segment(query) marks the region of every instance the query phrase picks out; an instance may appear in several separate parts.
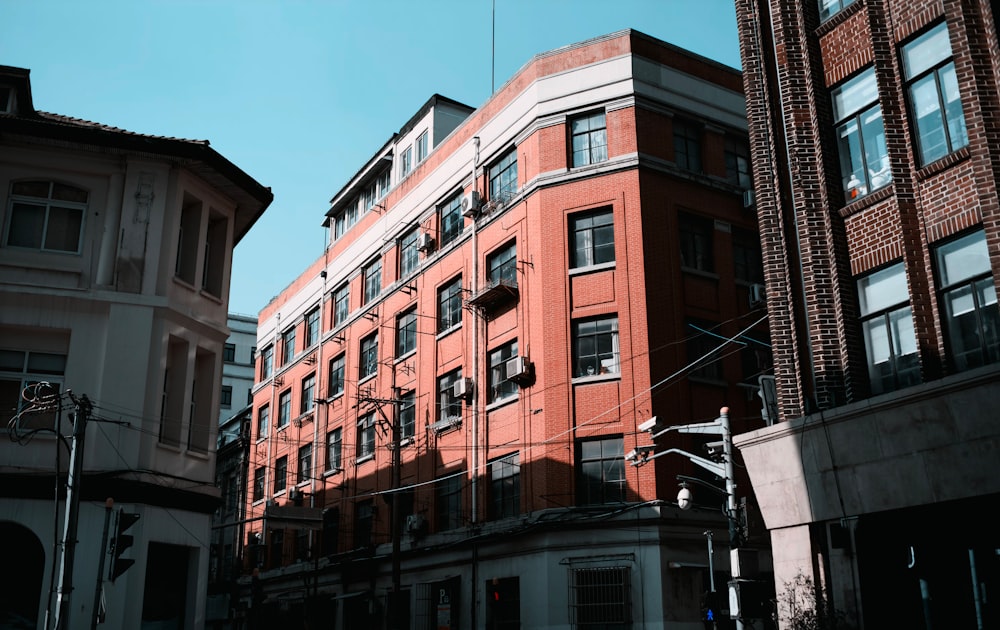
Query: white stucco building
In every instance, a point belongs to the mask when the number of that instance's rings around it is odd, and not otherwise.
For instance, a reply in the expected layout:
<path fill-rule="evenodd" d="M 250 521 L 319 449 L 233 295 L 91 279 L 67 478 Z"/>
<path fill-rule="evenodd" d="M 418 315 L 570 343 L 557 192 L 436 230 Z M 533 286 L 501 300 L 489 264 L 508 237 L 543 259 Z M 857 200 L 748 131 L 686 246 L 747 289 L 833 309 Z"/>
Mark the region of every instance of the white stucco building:
<path fill-rule="evenodd" d="M 72 489 L 81 498 L 70 592 L 63 590 L 62 621 L 75 628 L 89 627 L 102 584 L 107 617 L 101 628 L 203 627 L 211 518 L 220 496 L 214 482 L 215 450 L 233 247 L 268 207 L 272 193 L 203 142 L 144 135 L 34 109 L 28 70 L 0 65 L 0 304 L 0 406 L 11 437 L 0 442 L 0 532 L 13 553 L 0 580 L 0 611 L 38 627 L 60 606 L 53 592 L 58 586 L 66 475 L 70 460 L 69 436 L 87 414 L 82 476 Z M 114 498 L 114 509 L 140 516 L 128 531 L 135 541 L 122 555 L 135 563 L 112 583 L 102 544 L 108 498 Z M 41 405 L 24 400 L 20 393 L 37 381 L 50 382 Z M 91 408 L 74 412 L 74 402 L 86 398 Z"/>
<path fill-rule="evenodd" d="M 231 333 L 223 346 L 223 355 L 222 378 L 220 394 L 220 407 L 218 420 L 221 425 L 251 403 L 250 392 L 254 383 L 254 365 L 257 350 L 256 346 L 257 318 L 252 316 L 230 313 L 227 322 Z"/>

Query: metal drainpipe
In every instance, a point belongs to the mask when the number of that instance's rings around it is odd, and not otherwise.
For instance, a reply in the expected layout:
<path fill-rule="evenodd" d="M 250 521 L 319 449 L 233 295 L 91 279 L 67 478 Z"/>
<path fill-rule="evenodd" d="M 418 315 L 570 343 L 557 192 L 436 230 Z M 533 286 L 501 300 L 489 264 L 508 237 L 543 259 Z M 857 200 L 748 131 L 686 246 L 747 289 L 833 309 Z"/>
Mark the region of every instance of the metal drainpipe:
<path fill-rule="evenodd" d="M 272 458 L 272 442 L 276 433 L 276 417 L 274 403 L 275 399 L 276 359 L 278 348 L 277 342 L 280 329 L 281 315 L 279 311 L 276 315 L 275 331 L 272 338 L 271 351 L 271 372 L 268 385 L 270 387 L 267 442 L 263 496 L 265 503 L 265 515 L 268 502 L 268 489 L 273 478 L 271 456 Z M 260 544 L 267 550 L 267 520 L 265 516 L 262 521 Z M 258 563 L 261 558 L 257 557 Z"/>
<path fill-rule="evenodd" d="M 323 338 L 324 302 L 326 294 L 326 287 L 327 273 L 324 267 L 320 274 L 322 283 L 319 306 L 319 321 L 317 335 L 318 347 L 316 351 L 316 370 L 315 389 L 313 395 L 314 418 L 313 423 L 312 468 L 309 472 L 310 478 L 310 507 L 316 507 L 315 495 L 317 488 L 317 478 L 315 474 L 320 454 L 319 437 L 319 423 L 320 403 L 316 402 L 323 390 L 322 385 L 323 362 L 322 358 Z M 310 535 L 310 547 L 315 558 L 316 556 L 315 544 L 317 538 L 315 530 L 311 530 Z"/>
<path fill-rule="evenodd" d="M 479 319 L 473 312 L 473 332 L 471 341 L 472 353 L 472 376 L 473 380 L 472 397 L 472 439 L 473 445 L 471 457 L 471 523 L 476 524 L 478 520 L 478 477 L 479 455 L 479 408 L 478 383 L 474 382 L 479 378 Z M 471 249 L 472 265 L 470 287 L 471 295 L 475 296 L 478 289 L 478 261 L 477 230 L 478 224 L 475 216 L 473 216 L 473 229 Z M 480 143 L 480 138 L 476 135 L 473 139 L 474 154 L 472 168 L 472 179 L 470 191 L 475 191 L 477 186 L 476 177 Z"/>

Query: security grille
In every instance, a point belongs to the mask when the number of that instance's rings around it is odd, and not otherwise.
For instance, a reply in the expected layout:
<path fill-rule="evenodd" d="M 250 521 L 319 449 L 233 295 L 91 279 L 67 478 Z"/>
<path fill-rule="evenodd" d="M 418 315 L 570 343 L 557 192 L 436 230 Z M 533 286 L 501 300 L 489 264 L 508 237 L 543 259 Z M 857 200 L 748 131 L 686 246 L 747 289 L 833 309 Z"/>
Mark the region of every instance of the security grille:
<path fill-rule="evenodd" d="M 591 568 L 571 569 L 569 598 L 570 606 L 570 620 L 574 628 L 585 628 L 589 630 L 623 630 L 631 627 L 631 602 L 630 571 L 629 567 L 601 567 Z"/>

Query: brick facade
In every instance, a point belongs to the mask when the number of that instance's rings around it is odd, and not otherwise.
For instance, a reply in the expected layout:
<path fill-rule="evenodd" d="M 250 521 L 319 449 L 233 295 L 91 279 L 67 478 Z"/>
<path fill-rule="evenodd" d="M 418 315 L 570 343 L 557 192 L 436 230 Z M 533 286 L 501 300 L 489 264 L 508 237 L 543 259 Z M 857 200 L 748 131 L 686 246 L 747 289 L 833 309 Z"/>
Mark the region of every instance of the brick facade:
<path fill-rule="evenodd" d="M 976 449 L 993 439 L 955 435 L 935 441 L 922 423 L 953 423 L 953 414 L 936 406 L 935 398 L 957 383 L 979 405 L 989 396 L 978 387 L 980 372 L 968 370 L 955 358 L 957 339 L 950 339 L 936 248 L 960 236 L 983 232 L 993 286 L 984 290 L 979 316 L 991 320 L 997 304 L 989 301 L 1000 270 L 1000 234 L 996 220 L 998 169 L 998 75 L 997 34 L 992 13 L 997 3 L 955 0 L 853 0 L 821 23 L 818 1 L 736 0 L 765 274 L 780 419 L 797 428 L 759 432 L 739 439 L 769 529 L 811 527 L 813 549 L 775 549 L 776 579 L 791 580 L 796 562 L 838 594 L 838 603 L 860 621 L 877 626 L 891 618 L 878 601 L 865 599 L 880 578 L 862 574 L 860 587 L 849 585 L 860 565 L 875 563 L 891 546 L 886 540 L 857 542 L 871 559 L 843 557 L 820 532 L 827 518 L 855 519 L 848 529 L 871 532 L 882 526 L 876 511 L 909 508 L 926 510 L 930 521 L 939 502 L 988 496 L 997 490 L 992 483 L 971 484 L 954 493 L 900 493 L 897 476 L 905 464 L 884 452 L 869 459 L 835 453 L 837 443 L 878 441 L 882 421 L 898 416 L 891 439 L 913 445 L 910 458 L 951 448 L 954 441 Z M 967 140 L 926 164 L 921 162 L 915 108 L 903 66 L 903 48 L 941 23 L 946 26 Z M 883 366 L 867 347 L 858 280 L 901 262 L 905 275 L 908 317 L 889 332 L 905 344 L 911 334 L 920 373 L 914 382 L 881 390 L 869 373 Z M 872 70 L 883 132 L 873 126 L 852 132 L 850 110 L 837 121 L 833 101 L 842 86 Z M 883 172 L 869 166 L 871 190 L 851 187 L 837 130 L 856 139 L 867 132 L 864 160 L 884 151 Z M 824 432 L 821 459 L 807 461 L 803 445 L 814 430 Z M 979 459 L 959 464 L 967 475 L 983 463 Z M 810 554 L 825 554 L 822 569 L 805 560 Z M 858 105 L 858 120 L 871 121 L 869 105 Z M 854 418 L 830 429 L 829 414 Z M 799 450 L 775 463 L 775 448 Z"/>
<path fill-rule="evenodd" d="M 248 506 L 250 516 L 264 515 L 270 501 L 286 506 L 290 492 L 275 490 L 272 482 L 278 458 L 288 457 L 290 480 L 299 448 L 313 445 L 313 470 L 299 486 L 305 505 L 337 512 L 340 521 L 309 539 L 330 575 L 339 575 L 359 550 L 386 548 L 392 541 L 389 509 L 383 509 L 393 487 L 390 427 L 400 393 L 415 392 L 415 433 L 401 448 L 400 485 L 406 490 L 405 509 L 427 523 L 423 535 L 441 545 L 502 545 L 503 537 L 474 538 L 483 532 L 525 537 L 538 526 L 605 511 L 627 514 L 641 506 L 672 506 L 677 473 L 698 474 L 683 457 L 664 457 L 645 467 L 624 466 L 623 495 L 598 504 L 586 499 L 581 472 L 582 445 L 589 440 L 621 440 L 608 466 L 651 439 L 636 426 L 656 415 L 668 425 L 711 420 L 727 404 L 738 431 L 762 426 L 751 342 L 730 343 L 709 360 L 709 377 L 689 377 L 694 342 L 710 348 L 748 328 L 765 370 L 768 363 L 762 313 L 749 308 L 749 279 L 736 277 L 734 232 L 755 234 L 755 219 L 727 172 L 725 142 L 746 143 L 738 73 L 630 30 L 537 56 L 487 102 L 447 135 L 431 154 L 330 245 L 328 251 L 260 313 L 260 349 L 272 345 L 280 357 L 282 334 L 295 328 L 295 358 L 265 377 L 260 364 L 254 399 L 255 422 L 264 406 L 271 410 L 268 434 L 255 433 L 250 468 L 268 471 L 266 487 Z M 461 234 L 446 244 L 440 211 L 455 195 L 478 191 L 489 201 L 489 169 L 516 145 L 517 190 L 499 206 L 488 206 L 478 218 L 463 217 Z M 571 264 L 573 221 L 596 212 L 609 212 L 613 229 L 613 261 L 583 266 Z M 514 396 L 490 402 L 491 355 L 512 342 L 534 369 Z M 492 517 L 491 461 L 513 454 L 519 456 L 519 496 L 515 518 Z M 572 165 L 572 121 L 593 113 L 604 113 L 608 149 L 590 165 Z M 272 526 L 250 525 L 266 546 L 252 559 L 267 570 L 287 572 L 302 557 L 292 529 L 274 539 Z M 617 331 L 592 375 L 581 371 L 585 358 L 573 356 L 580 323 L 617 320 Z M 516 290 L 504 303 L 486 300 L 491 256 L 513 243 L 516 250 Z M 705 269 L 683 268 L 679 212 L 691 213 L 707 222 Z M 459 368 L 474 390 L 451 427 L 441 424 L 439 381 Z M 696 125 L 701 168 L 678 168 L 673 141 L 675 113 Z M 413 272 L 399 274 L 401 238 L 412 226 L 434 238 Z M 461 277 L 462 322 L 442 332 L 438 326 L 440 291 Z M 438 573 L 457 570 L 448 554 L 404 555 L 403 584 L 431 581 L 416 568 L 431 561 L 443 565 Z M 528 551 L 509 552 L 520 568 L 523 602 L 533 597 L 530 578 L 551 571 Z M 630 76 L 637 66 L 649 66 L 667 76 L 650 96 L 632 92 Z M 416 351 L 397 354 L 398 315 L 416 312 Z M 442 514 L 440 490 L 451 474 L 460 480 L 459 514 Z M 338 470 L 323 465 L 327 434 L 341 429 L 343 462 Z M 357 423 L 371 412 L 376 418 L 375 451 L 362 455 Z M 365 264 L 381 260 L 381 292 L 364 305 Z M 379 342 L 374 376 L 362 376 L 360 344 L 375 334 Z M 317 343 L 303 348 L 305 313 L 322 308 L 322 329 Z M 566 533 L 568 551 L 612 544 L 594 524 L 584 526 L 600 543 Z M 318 381 L 315 407 L 302 412 L 301 383 L 312 373 Z M 346 320 L 334 322 L 334 296 L 342 285 L 349 288 L 350 306 Z M 344 391 L 330 392 L 329 362 L 344 356 Z M 376 505 L 370 537 L 358 533 L 357 508 Z M 287 426 L 276 428 L 283 393 L 290 392 L 292 413 Z M 703 553 L 702 527 L 681 545 L 696 558 Z M 677 606 L 672 586 L 651 607 Z M 694 101 L 685 86 L 696 85 L 712 102 Z M 678 437 L 670 446 L 697 448 L 694 439 Z M 335 195 L 330 224 L 337 220 L 343 192 Z M 363 587 L 344 577 L 344 592 Z M 397 150 L 407 142 L 405 129 L 395 141 Z M 404 547 L 428 544 L 409 536 Z M 717 518 L 714 509 L 695 518 Z"/>

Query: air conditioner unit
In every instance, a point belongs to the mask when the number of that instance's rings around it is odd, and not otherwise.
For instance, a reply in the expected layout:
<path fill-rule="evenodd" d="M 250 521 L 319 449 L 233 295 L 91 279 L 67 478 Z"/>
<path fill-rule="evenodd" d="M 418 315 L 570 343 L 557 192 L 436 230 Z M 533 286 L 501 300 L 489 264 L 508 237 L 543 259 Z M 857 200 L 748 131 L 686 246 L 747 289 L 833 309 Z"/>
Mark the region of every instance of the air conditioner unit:
<path fill-rule="evenodd" d="M 473 383 L 471 378 L 462 378 L 454 383 L 452 393 L 453 397 L 465 399 L 472 396 L 473 391 Z"/>
<path fill-rule="evenodd" d="M 461 203 L 462 215 L 468 217 L 474 217 L 478 216 L 481 205 L 481 198 L 478 191 L 473 190 L 463 196 Z"/>
<path fill-rule="evenodd" d="M 766 305 L 766 292 L 765 285 L 757 283 L 749 286 L 749 305 L 751 309 L 763 307 Z"/>
<path fill-rule="evenodd" d="M 437 433 L 441 433 L 461 425 L 462 421 L 462 415 L 451 415 L 439 420 L 429 425 L 429 429 Z"/>
<path fill-rule="evenodd" d="M 516 381 L 528 379 L 531 375 L 532 363 L 525 357 L 521 356 L 517 356 L 506 361 L 505 366 L 506 375 L 508 379 Z"/>
<path fill-rule="evenodd" d="M 416 514 L 409 514 L 405 519 L 404 530 L 409 533 L 419 533 L 423 531 L 426 525 L 426 520 L 422 515 Z"/>
<path fill-rule="evenodd" d="M 755 207 L 755 193 L 753 189 L 743 190 L 743 208 L 748 209 Z"/>
<path fill-rule="evenodd" d="M 425 232 L 421 232 L 418 237 L 417 242 L 417 247 L 418 251 L 426 252 L 432 250 L 434 245 L 434 240 L 430 233 Z"/>
<path fill-rule="evenodd" d="M 290 500 L 294 502 L 294 501 L 298 501 L 302 499 L 303 495 L 301 490 L 293 487 L 289 491 L 288 495 Z"/>

